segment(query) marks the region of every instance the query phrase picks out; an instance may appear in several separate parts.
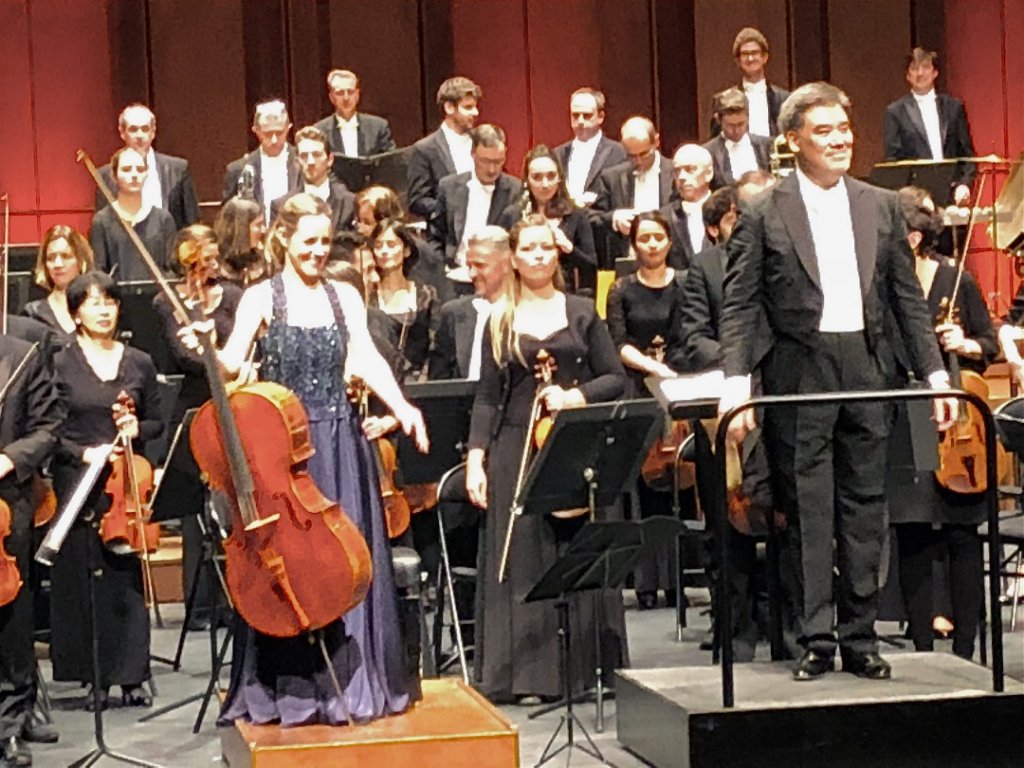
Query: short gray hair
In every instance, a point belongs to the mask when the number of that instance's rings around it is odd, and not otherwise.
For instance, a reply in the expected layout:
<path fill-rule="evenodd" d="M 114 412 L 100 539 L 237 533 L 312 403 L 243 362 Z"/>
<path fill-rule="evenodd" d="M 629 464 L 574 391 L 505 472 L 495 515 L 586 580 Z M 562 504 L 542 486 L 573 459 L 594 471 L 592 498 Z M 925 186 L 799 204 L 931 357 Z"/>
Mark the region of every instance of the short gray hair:
<path fill-rule="evenodd" d="M 468 237 L 467 246 L 471 248 L 482 248 L 498 254 L 510 254 L 511 250 L 508 232 L 502 227 L 495 225 L 486 225 L 473 233 Z"/>
<path fill-rule="evenodd" d="M 505 133 L 500 127 L 488 123 L 484 123 L 472 129 L 471 134 L 472 149 L 474 150 L 478 147 L 492 148 L 500 145 L 507 146 Z"/>
<path fill-rule="evenodd" d="M 781 133 L 794 132 L 802 128 L 804 115 L 811 109 L 821 106 L 840 106 L 849 111 L 851 104 L 847 95 L 840 89 L 829 83 L 821 81 L 805 84 L 794 90 L 782 104 L 778 118 L 778 126 Z"/>

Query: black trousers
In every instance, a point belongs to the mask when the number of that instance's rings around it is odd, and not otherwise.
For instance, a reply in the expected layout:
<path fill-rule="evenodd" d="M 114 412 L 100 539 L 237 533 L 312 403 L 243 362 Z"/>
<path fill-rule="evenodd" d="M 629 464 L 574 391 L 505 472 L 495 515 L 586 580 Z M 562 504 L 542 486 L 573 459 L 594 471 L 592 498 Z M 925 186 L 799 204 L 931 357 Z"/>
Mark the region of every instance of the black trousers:
<path fill-rule="evenodd" d="M 788 519 L 783 538 L 793 567 L 798 644 L 802 647 L 831 657 L 838 645 L 844 655 L 878 652 L 874 625 L 877 613 L 879 563 L 884 529 L 884 491 L 888 422 L 885 403 L 791 406 L 765 409 L 764 437 L 771 470 L 775 502 Z M 863 333 L 821 334 L 814 348 L 780 339 L 764 369 L 765 394 L 798 394 L 883 389 L 887 384 L 876 359 L 867 348 Z M 838 578 L 833 581 L 833 563 L 838 563 Z"/>
<path fill-rule="evenodd" d="M 36 692 L 33 638 L 32 634 L 34 625 L 31 594 L 29 583 L 29 564 L 31 560 L 32 533 L 30 528 L 22 529 L 17 525 L 5 541 L 5 550 L 16 558 L 23 584 L 13 602 L 0 608 L 0 739 L 7 739 L 13 736 L 20 736 L 32 709 Z"/>

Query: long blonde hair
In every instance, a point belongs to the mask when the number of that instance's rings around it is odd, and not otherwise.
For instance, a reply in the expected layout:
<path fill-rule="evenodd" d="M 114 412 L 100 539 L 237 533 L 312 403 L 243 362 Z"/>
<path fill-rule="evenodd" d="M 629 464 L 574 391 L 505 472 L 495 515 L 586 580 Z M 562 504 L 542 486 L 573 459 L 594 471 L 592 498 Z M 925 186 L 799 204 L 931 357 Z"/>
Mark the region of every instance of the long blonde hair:
<path fill-rule="evenodd" d="M 522 359 L 518 336 L 513 331 L 514 314 L 522 293 L 521 279 L 514 267 L 505 274 L 499 298 L 493 302 L 489 320 L 491 335 L 491 349 L 495 360 L 500 366 L 504 357 L 514 355 Z M 514 254 L 522 231 L 529 228 L 542 227 L 550 232 L 553 243 L 555 239 L 551 226 L 543 215 L 534 213 L 528 215 L 514 225 L 509 232 L 509 242 Z M 562 293 L 565 289 L 565 281 L 560 267 L 556 264 L 552 280 L 554 288 Z"/>

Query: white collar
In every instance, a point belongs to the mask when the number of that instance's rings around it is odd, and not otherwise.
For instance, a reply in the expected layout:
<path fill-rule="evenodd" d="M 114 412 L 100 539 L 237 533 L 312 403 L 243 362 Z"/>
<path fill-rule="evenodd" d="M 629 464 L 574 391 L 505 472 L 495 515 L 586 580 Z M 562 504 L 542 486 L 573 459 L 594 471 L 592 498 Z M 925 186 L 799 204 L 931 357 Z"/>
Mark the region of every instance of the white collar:
<path fill-rule="evenodd" d="M 493 305 L 484 297 L 478 296 L 474 296 L 472 300 L 472 304 L 477 313 L 480 314 L 488 313 Z"/>
<path fill-rule="evenodd" d="M 827 189 L 822 187 L 810 179 L 798 166 L 795 170 L 800 193 L 806 205 L 813 205 L 824 204 L 839 196 L 847 197 L 845 178 L 841 177 L 835 185 Z"/>
<path fill-rule="evenodd" d="M 466 185 L 468 186 L 475 187 L 490 193 L 494 191 L 496 183 L 484 184 L 478 179 L 475 170 L 470 172 L 470 178 Z"/>
<path fill-rule="evenodd" d="M 701 213 L 703 205 L 710 197 L 712 193 L 708 192 L 698 201 L 692 201 L 680 200 L 682 209 L 686 214 Z"/>
<path fill-rule="evenodd" d="M 459 143 L 470 144 L 472 140 L 469 133 L 459 134 L 454 131 L 443 121 L 441 125 L 441 130 L 448 143 Z"/>
<path fill-rule="evenodd" d="M 286 146 L 276 157 L 271 157 L 265 154 L 265 153 L 261 147 L 259 151 L 259 154 L 261 165 L 286 165 L 288 150 Z"/>
<path fill-rule="evenodd" d="M 914 96 L 915 100 L 919 102 L 924 101 L 934 101 L 936 98 L 936 93 L 933 87 L 931 90 L 926 93 L 922 95 L 916 93 L 912 91 L 912 95 Z"/>
<path fill-rule="evenodd" d="M 574 138 L 572 144 L 574 149 L 588 149 L 592 148 L 596 150 L 596 148 L 599 144 L 603 136 L 603 132 L 599 130 L 591 139 L 584 141 Z"/>
<path fill-rule="evenodd" d="M 320 185 L 313 185 L 307 182 L 303 181 L 303 187 L 304 191 L 315 194 L 325 200 L 330 196 L 330 177 L 328 176 Z"/>
<path fill-rule="evenodd" d="M 766 93 L 767 89 L 767 79 L 763 79 L 757 82 L 750 82 L 743 79 L 742 83 L 744 91 L 748 93 Z"/>
<path fill-rule="evenodd" d="M 152 205 L 143 202 L 139 210 L 133 215 L 128 214 L 115 200 L 114 205 L 119 216 L 133 226 L 146 219 L 152 210 Z"/>
<path fill-rule="evenodd" d="M 336 113 L 335 118 L 340 128 L 351 127 L 358 127 L 359 122 L 358 119 L 358 113 L 353 113 L 352 117 L 347 120 Z"/>
<path fill-rule="evenodd" d="M 751 142 L 749 132 L 744 134 L 738 142 L 731 141 L 722 134 L 726 148 L 731 151 L 742 148 L 746 146 L 751 146 Z"/>

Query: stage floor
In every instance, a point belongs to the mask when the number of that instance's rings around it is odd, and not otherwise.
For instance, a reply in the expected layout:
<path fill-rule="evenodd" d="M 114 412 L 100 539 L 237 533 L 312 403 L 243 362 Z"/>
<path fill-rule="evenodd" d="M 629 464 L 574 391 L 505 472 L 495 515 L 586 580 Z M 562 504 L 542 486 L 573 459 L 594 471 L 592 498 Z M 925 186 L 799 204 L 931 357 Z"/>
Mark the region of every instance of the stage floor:
<path fill-rule="evenodd" d="M 190 732 L 198 710 L 197 702 L 147 723 L 137 724 L 137 718 L 148 710 L 114 708 L 105 712 L 106 736 L 111 748 L 172 768 L 197 768 L 222 765 L 218 734 L 214 726 L 215 712 L 210 712 L 198 736 Z M 710 653 L 700 651 L 696 642 L 675 643 L 673 610 L 636 611 L 631 592 L 627 594 L 627 624 L 633 669 L 710 665 Z M 93 748 L 92 715 L 82 709 L 85 691 L 72 683 L 48 683 L 54 702 L 56 724 L 62 735 L 58 745 L 32 745 L 36 768 L 63 768 Z M 155 661 L 153 671 L 158 691 L 156 706 L 162 706 L 204 689 L 209 665 L 208 634 L 189 633 L 181 673 Z M 507 707 L 501 711 L 519 728 L 520 764 L 526 768 L 534 764 L 558 723 L 557 713 L 529 721 L 527 708 Z M 594 706 L 579 706 L 577 712 L 607 759 L 618 768 L 638 768 L 647 764 L 621 747 L 616 740 L 614 700 L 606 702 L 606 733 L 594 734 Z M 166 629 L 153 629 L 153 653 L 166 656 L 173 655 L 183 613 L 181 605 L 163 606 Z M 1019 620 L 1016 633 L 1005 632 L 1006 672 L 1019 680 L 1024 678 L 1024 628 Z M 707 616 L 701 616 L 702 606 L 690 609 L 688 616 L 694 637 L 708 626 Z M 573 767 L 600 765 L 584 755 L 573 754 Z M 896 632 L 896 624 L 881 624 L 882 632 Z M 44 678 L 50 679 L 50 664 L 42 661 Z M 949 652 L 949 643 L 938 642 L 937 651 Z M 895 655 L 906 650 L 882 648 L 884 654 Z M 846 675 L 834 675 L 837 683 L 850 677 Z M 1020 763 L 1024 766 L 1024 746 L 1022 742 Z M 1008 628 L 1009 609 L 1003 609 Z M 116 763 L 101 760 L 100 766 Z"/>

